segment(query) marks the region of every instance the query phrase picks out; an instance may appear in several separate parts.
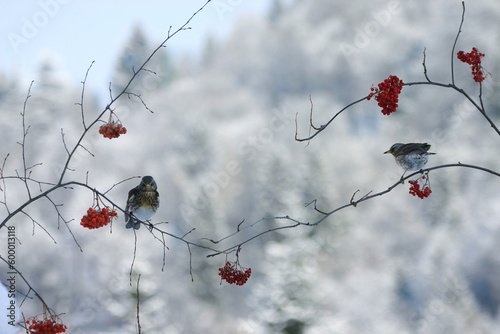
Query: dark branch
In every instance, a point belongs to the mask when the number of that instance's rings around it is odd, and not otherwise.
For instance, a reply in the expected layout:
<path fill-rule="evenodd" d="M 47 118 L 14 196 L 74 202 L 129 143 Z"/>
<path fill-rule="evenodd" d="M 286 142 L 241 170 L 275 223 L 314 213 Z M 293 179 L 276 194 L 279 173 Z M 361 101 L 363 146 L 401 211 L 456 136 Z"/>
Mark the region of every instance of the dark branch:
<path fill-rule="evenodd" d="M 80 103 L 75 103 L 75 104 L 80 106 L 81 110 L 81 116 L 82 120 L 83 128 L 86 129 L 85 121 L 84 108 L 84 99 L 85 87 L 89 72 L 95 61 L 92 61 L 86 72 L 84 79 L 81 83 L 82 83 L 82 87 L 81 98 Z"/>
<path fill-rule="evenodd" d="M 139 286 L 141 275 L 141 274 L 138 275 L 136 291 L 137 307 L 137 317 L 138 333 L 140 334 L 141 332 L 140 317 L 139 319 L 140 309 L 140 301 Z"/>
<path fill-rule="evenodd" d="M 456 84 L 455 83 L 454 78 L 454 63 L 455 53 L 455 49 L 459 36 L 461 32 L 462 26 L 464 21 L 465 9 L 465 3 L 466 2 L 462 1 L 462 6 L 463 10 L 462 11 L 462 15 L 460 25 L 456 36 L 454 42 L 451 52 L 451 71 L 452 85 Z"/>
<path fill-rule="evenodd" d="M 349 207 L 357 207 L 358 204 L 365 201 L 370 200 L 388 193 L 402 184 L 400 179 L 385 190 L 372 194 L 372 191 L 371 191 L 358 200 L 354 201 L 354 196 L 358 191 L 355 192 L 348 203 L 338 207 L 328 212 L 318 210 L 316 206 L 316 200 L 306 204 L 307 206 L 315 202 L 315 210 L 323 214 L 323 217 L 312 223 L 299 221 L 288 216 L 274 217 L 268 217 L 260 219 L 248 226 L 234 233 L 214 242 L 217 243 L 230 238 L 247 228 L 252 227 L 263 221 L 268 221 L 285 220 L 290 222 L 290 224 L 282 226 L 274 227 L 259 233 L 239 243 L 225 249 L 221 251 L 217 251 L 211 254 L 207 255 L 207 257 L 213 257 L 222 254 L 227 254 L 236 250 L 243 245 L 265 234 L 284 229 L 294 228 L 298 226 L 317 226 L 335 213 Z M 468 164 L 457 163 L 455 164 L 448 164 L 435 166 L 417 171 L 403 178 L 405 180 L 421 173 L 427 173 L 434 170 L 456 167 L 474 169 L 489 173 L 500 178 L 500 173 L 494 171 L 484 167 Z"/>

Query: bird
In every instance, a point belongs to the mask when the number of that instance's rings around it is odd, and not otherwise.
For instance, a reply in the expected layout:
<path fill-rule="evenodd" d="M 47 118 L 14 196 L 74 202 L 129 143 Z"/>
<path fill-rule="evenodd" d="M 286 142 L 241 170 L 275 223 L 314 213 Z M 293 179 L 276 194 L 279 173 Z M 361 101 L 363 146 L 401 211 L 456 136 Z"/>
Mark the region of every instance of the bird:
<path fill-rule="evenodd" d="M 150 219 L 156 212 L 159 206 L 159 194 L 157 190 L 157 184 L 152 176 L 144 176 L 139 185 L 129 191 L 125 209 L 125 220 L 127 229 L 133 228 L 138 230 L 140 227 L 140 221 L 145 221 Z"/>
<path fill-rule="evenodd" d="M 409 143 L 405 144 L 401 143 L 394 143 L 388 151 L 384 152 L 384 154 L 391 153 L 395 158 L 396 162 L 399 166 L 405 170 L 401 179 L 403 180 L 404 174 L 408 171 L 412 171 L 421 170 L 428 161 L 428 156 L 437 153 L 428 152 L 431 146 L 426 143 Z"/>

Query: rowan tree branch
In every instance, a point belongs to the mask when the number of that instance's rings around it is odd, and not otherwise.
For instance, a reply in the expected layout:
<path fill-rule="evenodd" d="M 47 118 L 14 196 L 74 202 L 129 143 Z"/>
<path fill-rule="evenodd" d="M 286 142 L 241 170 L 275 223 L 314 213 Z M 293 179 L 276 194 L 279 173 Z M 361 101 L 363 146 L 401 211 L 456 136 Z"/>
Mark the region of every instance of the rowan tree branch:
<path fill-rule="evenodd" d="M 412 173 L 399 180 L 384 190 L 373 193 L 372 190 L 358 200 L 354 200 L 354 195 L 358 192 L 357 190 L 347 203 L 328 211 L 318 209 L 316 205 L 316 199 L 305 205 L 306 207 L 315 202 L 314 210 L 322 215 L 322 217 L 313 222 L 307 221 L 301 221 L 288 216 L 264 217 L 243 228 L 239 228 L 233 233 L 218 240 L 214 240 L 208 239 L 213 243 L 217 243 L 231 238 L 239 234 L 246 229 L 251 228 L 260 223 L 270 221 L 287 221 L 289 224 L 273 227 L 258 233 L 221 251 L 216 251 L 206 256 L 211 257 L 223 254 L 228 254 L 234 251 L 253 240 L 263 235 L 280 230 L 294 228 L 300 226 L 306 226 L 311 227 L 319 225 L 332 215 L 340 211 L 350 207 L 357 207 L 359 203 L 367 201 L 386 194 L 392 191 L 399 186 L 403 185 L 403 181 L 409 179 L 418 174 L 428 173 L 431 171 L 448 168 L 466 168 L 479 170 L 491 174 L 500 178 L 500 173 L 487 168 L 470 164 L 457 163 L 440 165 L 423 169 Z"/>
<path fill-rule="evenodd" d="M 31 96 L 31 89 L 34 82 L 35 81 L 31 81 L 30 86 L 29 84 L 28 92 L 23 105 L 23 110 L 21 114 L 22 118 L 22 125 L 23 131 L 22 142 L 18 144 L 20 144 L 22 149 L 22 155 L 24 174 L 24 182 L 27 193 L 29 198 L 31 198 L 31 195 L 29 187 L 27 181 L 26 182 L 27 174 L 28 170 L 26 162 L 26 153 L 25 149 L 26 145 L 26 138 L 28 134 L 30 127 L 31 126 L 26 126 L 26 108 L 28 100 Z"/>
<path fill-rule="evenodd" d="M 456 45 L 459 38 L 464 20 L 465 12 L 465 3 L 466 2 L 462 1 L 462 15 L 460 25 L 457 34 L 455 38 L 451 52 L 451 74 L 452 84 L 455 85 L 454 74 L 454 67 L 455 49 Z"/>
<path fill-rule="evenodd" d="M 495 123 L 486 112 L 482 98 L 482 83 L 479 81 L 479 88 L 480 92 L 478 96 L 480 102 L 476 102 L 466 91 L 455 84 L 454 73 L 454 67 L 453 67 L 455 55 L 455 48 L 463 25 L 465 13 L 465 3 L 462 2 L 463 9 L 459 29 L 452 47 L 451 54 L 451 83 L 446 83 L 436 82 L 429 79 L 425 63 L 426 59 L 425 48 L 423 54 L 423 63 L 422 61 L 424 76 L 427 81 L 423 82 L 405 82 L 404 86 L 429 85 L 452 89 L 464 96 L 483 116 L 498 135 L 500 136 L 500 131 Z M 312 124 L 312 116 L 313 110 L 312 99 L 311 101 L 310 122 L 309 129 L 315 130 L 311 136 L 310 132 L 307 137 L 301 138 L 298 137 L 297 128 L 296 124 L 295 140 L 300 142 L 305 141 L 309 141 L 327 128 L 338 116 L 352 106 L 367 99 L 370 96 L 366 96 L 346 106 L 336 113 L 326 124 L 316 127 Z"/>
<path fill-rule="evenodd" d="M 129 179 L 124 180 L 115 184 L 103 193 L 88 185 L 88 172 L 86 183 L 75 181 L 66 182 L 65 177 L 76 151 L 81 148 L 88 152 L 93 158 L 94 155 L 81 143 L 92 128 L 99 122 L 106 112 L 113 113 L 112 105 L 125 94 L 139 98 L 147 110 L 150 110 L 139 94 L 127 91 L 131 84 L 137 77 L 138 73 L 142 71 L 155 73 L 145 68 L 155 54 L 172 38 L 180 32 L 189 29 L 188 25 L 196 15 L 204 9 L 212 0 L 209 0 L 200 8 L 177 30 L 171 33 L 171 25 L 168 30 L 167 37 L 149 56 L 140 67 L 131 77 L 126 86 L 114 97 L 109 86 L 110 101 L 92 122 L 87 123 L 84 104 L 86 82 L 94 61 L 87 69 L 82 85 L 80 102 L 74 104 L 80 106 L 81 119 L 83 130 L 73 147 L 69 148 L 65 140 L 64 130 L 61 128 L 61 138 L 67 155 L 63 164 L 64 166 L 56 182 L 41 181 L 31 178 L 32 169 L 42 163 L 36 163 L 30 166 L 27 162 L 26 149 L 26 141 L 30 127 L 26 121 L 27 104 L 30 97 L 33 81 L 29 86 L 21 114 L 23 131 L 22 140 L 19 144 L 21 149 L 23 171 L 19 173 L 15 169 L 15 175 L 7 175 L 5 168 L 9 154 L 7 154 L 0 169 L 0 189 L 3 193 L 3 199 L 0 203 L 5 207 L 7 215 L 0 222 L 0 229 L 6 226 L 14 216 L 22 214 L 32 221 L 34 232 L 35 226 L 39 226 L 56 242 L 44 226 L 29 214 L 26 210 L 31 204 L 45 198 L 51 203 L 57 214 L 59 228 L 62 221 L 67 228 L 81 251 L 82 249 L 70 228 L 70 224 L 73 220 L 66 220 L 59 209 L 62 204 L 58 204 L 51 199 L 50 195 L 58 190 L 76 187 L 84 188 L 99 196 L 115 208 L 123 212 L 122 208 L 114 203 L 106 194 L 117 185 Z M 12 211 L 9 207 L 7 195 L 7 181 L 16 179 L 23 183 L 27 193 L 27 200 Z M 165 243 L 165 236 L 169 236 L 187 243 L 191 257 L 190 244 L 195 245 L 194 241 L 190 242 L 185 239 L 186 235 L 179 237 L 162 231 L 161 236 L 163 240 L 164 250 L 168 248 Z M 27 295 L 32 291 L 40 300 L 46 309 L 50 311 L 50 309 L 37 292 L 31 286 L 21 273 L 14 268 L 26 283 L 30 289 Z M 34 183 L 38 185 L 40 192 L 36 195 L 32 194 L 29 183 Z M 137 317 L 140 333 L 139 313 Z M 0 256 L 2 260 L 6 262 L 4 258 Z"/>

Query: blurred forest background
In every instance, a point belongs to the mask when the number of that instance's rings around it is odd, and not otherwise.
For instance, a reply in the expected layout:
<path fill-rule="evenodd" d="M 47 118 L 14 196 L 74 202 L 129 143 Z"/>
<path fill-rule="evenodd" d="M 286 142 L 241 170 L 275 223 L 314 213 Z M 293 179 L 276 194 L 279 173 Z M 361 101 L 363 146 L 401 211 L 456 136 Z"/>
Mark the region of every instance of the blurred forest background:
<path fill-rule="evenodd" d="M 141 94 L 152 114 L 136 98 L 122 98 L 114 110 L 129 132 L 117 139 L 107 140 L 93 128 L 82 144 L 96 156 L 79 149 L 65 178 L 84 182 L 87 171 L 89 183 L 103 192 L 126 177 L 151 174 L 157 181 L 161 205 L 152 222 L 169 222 L 161 228 L 180 236 L 194 228 L 188 239 L 209 245 L 203 238 L 218 239 L 233 232 L 243 219 L 247 225 L 263 217 L 286 215 L 311 223 L 322 216 L 304 204 L 316 199 L 319 208 L 326 211 L 348 203 L 354 192 L 382 191 L 397 181 L 402 173 L 392 157 L 381 154 L 396 142 L 429 142 L 434 153 L 427 166 L 459 162 L 474 164 L 500 171 L 500 160 L 494 155 L 500 139 L 464 97 L 449 89 L 427 86 L 403 87 L 398 112 L 384 117 L 375 101 L 365 101 L 349 109 L 309 144 L 294 141 L 296 113 L 300 137 L 307 136 L 311 94 L 316 125 L 323 124 L 345 105 L 367 95 L 371 87 L 394 73 L 406 82 L 424 81 L 422 62 L 424 48 L 429 78 L 440 82 L 449 83 L 451 51 L 462 13 L 461 1 L 388 1 L 275 0 L 267 16 L 248 16 L 240 20 L 226 40 L 207 38 L 204 53 L 174 59 L 167 48 L 146 67 L 157 74 L 143 72 L 128 90 Z M 166 266 L 162 272 L 163 247 L 145 228 L 139 229 L 132 287 L 128 278 L 134 252 L 134 233 L 125 229 L 121 213 L 110 228 L 89 231 L 78 224 L 93 200 L 92 192 L 78 188 L 61 190 L 51 196 L 65 215 L 83 253 L 46 199 L 29 206 L 27 212 L 48 230 L 57 243 L 23 214 L 8 222 L 16 227 L 18 268 L 56 312 L 61 313 L 70 333 L 132 333 L 136 331 L 136 277 L 141 274 L 141 325 L 144 333 L 364 333 L 376 334 L 429 333 L 498 333 L 500 329 L 500 211 L 499 178 L 476 170 L 454 167 L 431 172 L 432 195 L 424 201 L 408 194 L 408 183 L 385 195 L 336 213 L 317 227 L 301 227 L 268 234 L 245 245 L 240 254 L 241 265 L 252 268 L 252 277 L 242 288 L 220 282 L 217 268 L 223 266 L 226 257 L 205 258 L 207 251 L 192 248 L 193 283 L 189 273 L 190 260 L 186 244 L 167 238 Z M 27 143 L 27 164 L 44 163 L 33 170 L 33 178 L 56 182 L 67 156 L 60 137 L 63 128 L 67 145 L 72 147 L 82 132 L 79 106 L 81 83 L 66 81 L 53 71 L 55 64 L 49 59 L 40 64 L 27 108 L 27 123 L 31 125 Z M 476 48 L 486 55 L 482 64 L 490 74 L 483 84 L 483 97 L 486 109 L 499 126 L 500 110 L 500 3 L 496 0 L 467 3 L 465 20 L 456 51 Z M 29 83 L 0 74 L 0 158 L 10 153 L 5 169 L 11 175 L 23 169 L 18 141 L 22 140 L 21 112 Z M 161 41 L 149 40 L 139 25 L 134 26 L 116 66 L 112 89 L 115 93 L 129 80 L 132 65 L 137 68 Z M 455 60 L 455 82 L 477 100 L 478 86 L 472 79 L 469 66 Z M 107 92 L 85 92 L 85 116 L 90 120 L 105 108 Z M 284 222 L 267 220 L 216 246 L 221 249 Z M 6 190 L 10 209 L 26 201 L 25 187 L 18 181 L 8 181 Z M 112 189 L 108 196 L 124 207 L 128 190 L 140 183 L 135 178 Z M 27 316 L 41 313 L 39 301 L 27 300 L 21 310 Z M 19 277 L 18 290 L 27 292 Z M 2 229 L 1 244 L 6 240 L 6 229 Z M 182 33 L 175 38 L 190 38 Z"/>

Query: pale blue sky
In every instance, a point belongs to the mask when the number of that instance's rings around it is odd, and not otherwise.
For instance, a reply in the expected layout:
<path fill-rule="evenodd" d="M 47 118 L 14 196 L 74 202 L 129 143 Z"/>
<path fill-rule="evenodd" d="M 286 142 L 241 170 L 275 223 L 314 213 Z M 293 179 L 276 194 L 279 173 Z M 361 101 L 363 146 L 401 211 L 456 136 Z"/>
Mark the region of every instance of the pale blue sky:
<path fill-rule="evenodd" d="M 159 43 L 166 38 L 169 25 L 174 30 L 182 25 L 190 16 L 206 2 L 205 0 L 172 0 L 154 1 L 148 0 L 140 2 L 129 0 L 116 1 L 90 0 L 85 1 L 71 0 L 34 0 L 12 1 L 1 0 L 2 8 L 0 15 L 0 32 L 2 30 L 0 71 L 9 75 L 17 75 L 27 82 L 36 78 L 36 71 L 41 60 L 48 55 L 57 59 L 58 70 L 67 73 L 68 78 L 78 84 L 83 78 L 86 70 L 92 61 L 96 60 L 88 84 L 104 89 L 108 85 L 113 66 L 135 24 L 141 24 L 152 43 Z M 185 31 L 175 37 L 167 44 L 171 53 L 178 55 L 189 52 L 199 52 L 207 35 L 224 37 L 240 16 L 250 13 L 264 13 L 269 7 L 270 0 L 213 0 L 209 5 L 190 22 L 191 30 Z"/>

